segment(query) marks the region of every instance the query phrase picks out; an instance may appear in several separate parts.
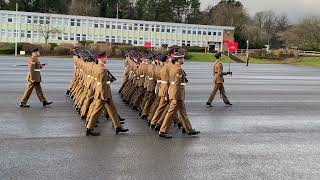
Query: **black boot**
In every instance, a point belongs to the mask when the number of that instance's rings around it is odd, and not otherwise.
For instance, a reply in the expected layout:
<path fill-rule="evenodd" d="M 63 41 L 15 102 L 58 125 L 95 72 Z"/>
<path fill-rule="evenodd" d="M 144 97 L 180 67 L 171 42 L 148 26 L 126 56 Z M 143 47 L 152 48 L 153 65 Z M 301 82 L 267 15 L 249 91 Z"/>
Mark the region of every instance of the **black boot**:
<path fill-rule="evenodd" d="M 224 104 L 228 105 L 232 106 L 233 105 L 229 102 L 228 102 Z"/>
<path fill-rule="evenodd" d="M 66 93 L 66 95 L 69 95 L 70 94 L 70 90 L 67 90 Z"/>
<path fill-rule="evenodd" d="M 47 106 L 53 103 L 53 102 L 44 101 L 43 104 L 43 106 Z"/>
<path fill-rule="evenodd" d="M 20 105 L 21 108 L 30 108 L 30 105 L 28 105 L 25 103 L 21 102 Z"/>
<path fill-rule="evenodd" d="M 115 129 L 117 135 L 119 133 L 124 133 L 129 131 L 129 130 L 122 127 L 119 127 Z"/>
<path fill-rule="evenodd" d="M 210 107 L 214 107 L 211 103 L 207 102 L 206 105 Z"/>
<path fill-rule="evenodd" d="M 120 117 L 119 113 L 118 115 L 119 121 L 125 121 L 125 119 Z"/>
<path fill-rule="evenodd" d="M 100 133 L 96 132 L 93 132 L 92 129 L 87 129 L 86 134 L 86 136 L 90 136 L 88 135 L 95 136 L 100 136 Z"/>
<path fill-rule="evenodd" d="M 157 124 L 154 129 L 156 131 L 160 131 L 161 125 Z"/>
<path fill-rule="evenodd" d="M 81 119 L 84 120 L 86 119 L 86 116 L 81 116 Z"/>
<path fill-rule="evenodd" d="M 150 124 L 150 127 L 153 131 L 155 129 L 156 125 Z"/>
<path fill-rule="evenodd" d="M 147 116 L 146 115 L 142 115 L 141 118 L 145 120 L 147 119 Z"/>
<path fill-rule="evenodd" d="M 182 123 L 178 123 L 177 125 L 178 129 L 181 129 L 182 125 Z"/>
<path fill-rule="evenodd" d="M 164 133 L 160 132 L 159 134 L 159 138 L 160 137 L 168 139 L 171 139 L 172 137 L 173 136 L 167 133 Z"/>
<path fill-rule="evenodd" d="M 182 134 L 185 134 L 186 132 L 185 128 L 182 129 Z"/>
<path fill-rule="evenodd" d="M 187 135 L 195 135 L 200 134 L 200 131 L 195 131 L 197 130 L 193 129 L 187 133 L 189 134 Z"/>
<path fill-rule="evenodd" d="M 148 127 L 149 126 L 151 125 L 151 121 L 148 120 L 147 123 Z"/>

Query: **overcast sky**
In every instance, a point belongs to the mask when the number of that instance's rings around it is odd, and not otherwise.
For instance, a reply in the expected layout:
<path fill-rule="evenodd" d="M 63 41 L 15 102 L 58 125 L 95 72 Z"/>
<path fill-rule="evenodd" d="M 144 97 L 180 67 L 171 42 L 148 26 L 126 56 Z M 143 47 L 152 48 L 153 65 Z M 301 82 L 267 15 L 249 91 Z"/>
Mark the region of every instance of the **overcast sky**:
<path fill-rule="evenodd" d="M 305 16 L 315 15 L 319 15 L 320 17 L 320 0 L 240 0 L 244 5 L 244 6 L 248 11 L 250 15 L 252 15 L 257 12 L 267 10 L 272 10 L 276 12 L 277 13 L 283 13 L 287 14 L 291 22 L 295 22 L 300 20 L 301 19 Z M 204 9 L 210 5 L 214 5 L 221 0 L 200 0 L 202 4 L 201 5 L 202 9 Z"/>

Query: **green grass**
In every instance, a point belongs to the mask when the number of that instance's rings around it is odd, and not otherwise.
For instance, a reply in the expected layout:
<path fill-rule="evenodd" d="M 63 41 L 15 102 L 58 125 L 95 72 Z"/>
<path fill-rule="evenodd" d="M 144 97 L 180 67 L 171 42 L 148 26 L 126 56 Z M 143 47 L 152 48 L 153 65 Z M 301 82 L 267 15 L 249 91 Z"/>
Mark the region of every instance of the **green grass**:
<path fill-rule="evenodd" d="M 194 62 L 214 62 L 215 60 L 214 54 L 212 53 L 205 53 L 193 52 L 189 52 L 188 54 L 190 58 L 188 59 Z M 228 57 L 224 55 L 222 55 L 222 62 L 227 63 L 229 62 Z M 234 61 L 230 59 L 230 62 L 233 63 L 234 63 Z"/>
<path fill-rule="evenodd" d="M 249 60 L 249 64 L 280 64 L 281 62 L 282 61 L 267 59 L 262 59 L 254 58 L 250 58 Z"/>
<path fill-rule="evenodd" d="M 320 66 L 320 57 L 305 57 L 303 58 L 297 59 L 295 63 L 293 64 L 308 66 Z"/>

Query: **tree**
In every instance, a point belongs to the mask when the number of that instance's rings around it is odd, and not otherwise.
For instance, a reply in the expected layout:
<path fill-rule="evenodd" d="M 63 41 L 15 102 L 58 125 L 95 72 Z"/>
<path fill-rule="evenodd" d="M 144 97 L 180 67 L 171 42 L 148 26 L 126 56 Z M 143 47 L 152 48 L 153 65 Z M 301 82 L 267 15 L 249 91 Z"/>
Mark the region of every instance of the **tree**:
<path fill-rule="evenodd" d="M 200 10 L 200 4 L 199 0 L 191 0 L 190 2 L 190 6 L 188 12 L 186 14 L 186 18 L 185 22 L 188 23 L 193 24 L 197 24 L 201 23 L 202 15 L 201 11 Z"/>
<path fill-rule="evenodd" d="M 69 8 L 69 14 L 75 15 L 88 16 L 99 16 L 99 12 L 100 10 L 96 7 L 100 7 L 99 1 L 97 0 L 72 0 L 70 5 Z"/>
<path fill-rule="evenodd" d="M 45 44 L 48 44 L 48 41 L 51 35 L 57 33 L 61 33 L 61 30 L 54 28 L 51 26 L 50 25 L 50 24 L 46 22 L 47 23 L 41 24 L 40 24 L 35 28 L 37 28 L 36 30 L 40 32 L 40 34 L 44 37 L 45 41 Z"/>
<path fill-rule="evenodd" d="M 7 8 L 7 4 L 5 0 L 0 0 L 0 10 L 5 10 Z"/>
<path fill-rule="evenodd" d="M 68 8 L 68 4 L 67 0 L 33 0 L 33 6 L 34 6 L 33 10 L 36 12 L 47 13 L 52 13 L 63 14 L 67 11 L 64 11 Z"/>

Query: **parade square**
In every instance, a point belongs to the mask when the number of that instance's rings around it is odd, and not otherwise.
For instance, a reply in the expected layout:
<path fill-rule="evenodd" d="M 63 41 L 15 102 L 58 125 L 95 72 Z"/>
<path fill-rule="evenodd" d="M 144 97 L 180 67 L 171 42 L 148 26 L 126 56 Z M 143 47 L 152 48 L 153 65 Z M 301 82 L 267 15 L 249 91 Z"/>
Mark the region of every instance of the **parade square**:
<path fill-rule="evenodd" d="M 185 103 L 189 118 L 194 128 L 202 132 L 196 137 L 181 134 L 181 130 L 173 127 L 169 130 L 175 138 L 168 140 L 159 138 L 138 115 L 123 103 L 118 92 L 123 76 L 123 59 L 108 61 L 109 69 L 117 79 L 111 86 L 113 100 L 120 115 L 126 119 L 125 126 L 131 130 L 127 133 L 115 135 L 111 125 L 111 121 L 101 117 L 98 129 L 102 133 L 100 137 L 85 136 L 84 122 L 74 110 L 72 102 L 65 92 L 72 77 L 73 63 L 71 58 L 54 58 L 40 57 L 41 63 L 47 63 L 42 72 L 43 90 L 48 100 L 55 101 L 50 107 L 42 107 L 34 93 L 28 101 L 32 108 L 26 109 L 19 108 L 19 101 L 27 84 L 25 78 L 28 71 L 27 67 L 18 67 L 14 65 L 27 64 L 27 57 L 0 56 L 0 79 L 0 143 L 1 162 L 0 167 L 0 176 L 9 179 L 318 179 L 320 166 L 320 115 L 319 111 L 320 99 L 319 68 L 300 66 L 273 64 L 251 64 L 247 68 L 244 63 L 230 64 L 233 75 L 225 77 L 225 85 L 227 94 L 234 106 L 225 106 L 220 97 L 216 96 L 212 109 L 204 105 L 213 87 L 212 63 L 186 62 L 184 66 L 189 82 L 186 87 L 186 98 Z M 229 64 L 224 64 L 226 69 Z"/>

